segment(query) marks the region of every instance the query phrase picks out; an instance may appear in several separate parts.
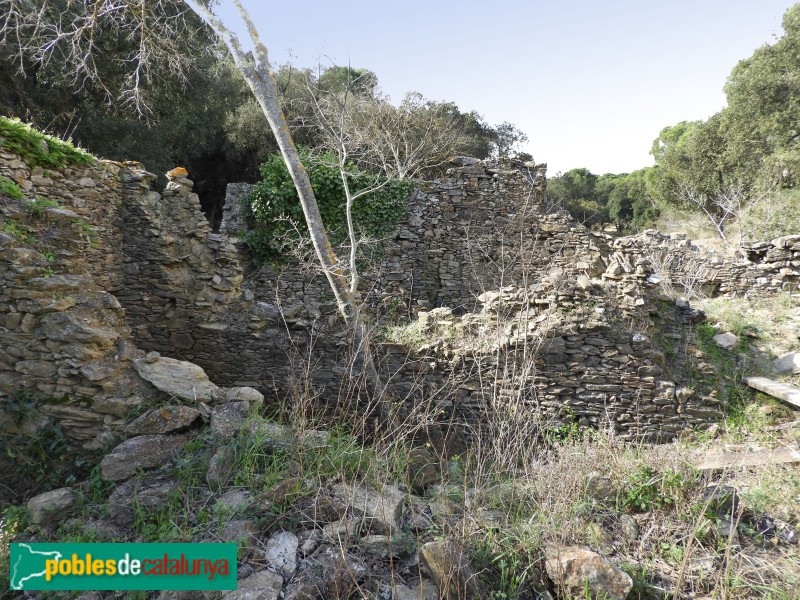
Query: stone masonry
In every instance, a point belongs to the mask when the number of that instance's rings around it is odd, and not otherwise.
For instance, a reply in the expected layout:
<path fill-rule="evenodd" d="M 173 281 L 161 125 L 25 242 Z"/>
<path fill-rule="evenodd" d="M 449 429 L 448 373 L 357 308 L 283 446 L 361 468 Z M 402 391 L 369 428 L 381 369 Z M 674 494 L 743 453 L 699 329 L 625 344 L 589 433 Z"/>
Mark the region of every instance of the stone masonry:
<path fill-rule="evenodd" d="M 531 163 L 489 163 L 457 157 L 445 176 L 411 197 L 406 218 L 386 244 L 383 259 L 365 272 L 360 293 L 377 324 L 415 319 L 433 343 L 421 347 L 384 343 L 376 349 L 396 392 L 412 404 L 424 396 L 441 405 L 443 427 L 473 424 L 496 404 L 500 390 L 524 390 L 520 397 L 525 408 L 559 423 L 597 426 L 607 422 L 623 436 L 662 439 L 719 418 L 722 407 L 710 391 L 676 380 L 668 363 L 692 358 L 692 319 L 667 302 L 666 280 L 684 290 L 688 284 L 712 294 L 768 293 L 791 288 L 797 282 L 800 240 L 792 237 L 750 247 L 741 261 L 730 261 L 696 249 L 688 240 L 651 233 L 617 239 L 587 230 L 565 213 L 543 206 L 544 166 Z M 152 176 L 138 163 L 97 163 L 48 171 L 29 168 L 17 155 L 0 153 L 0 175 L 16 180 L 27 196 L 59 200 L 59 208 L 47 208 L 43 222 L 35 221 L 24 203 L 3 201 L 4 232 L 0 236 L 1 295 L 0 400 L 20 388 L 79 399 L 68 405 L 74 432 L 88 440 L 126 415 L 142 383 L 125 363 L 138 356 L 136 347 L 203 366 L 216 384 L 257 387 L 272 402 L 290 401 L 297 384 L 320 400 L 335 405 L 353 393 L 347 367 L 350 345 L 322 276 L 308 264 L 291 263 L 281 268 L 256 268 L 234 236 L 242 222 L 225 217 L 223 233 L 211 232 L 189 178 L 179 170 L 171 173 L 164 193 L 151 191 Z M 680 340 L 683 354 L 666 361 L 662 347 L 665 336 Z M 500 315 L 517 325 L 505 332 L 487 324 Z M 496 380 L 500 366 L 510 374 L 489 392 L 484 382 Z M 479 345 L 452 341 L 477 336 L 486 339 Z"/>

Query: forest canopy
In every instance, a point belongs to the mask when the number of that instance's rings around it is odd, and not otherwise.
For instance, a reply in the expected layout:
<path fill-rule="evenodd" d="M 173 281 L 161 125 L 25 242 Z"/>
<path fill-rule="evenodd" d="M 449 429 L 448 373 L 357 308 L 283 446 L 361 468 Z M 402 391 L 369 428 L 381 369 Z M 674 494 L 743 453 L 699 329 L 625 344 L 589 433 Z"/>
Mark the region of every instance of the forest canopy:
<path fill-rule="evenodd" d="M 190 59 L 179 75 L 159 61 L 151 61 L 138 84 L 135 98 L 116 91 L 125 88 L 125 78 L 131 76 L 125 63 L 130 63 L 137 49 L 136 38 L 110 27 L 98 29 L 92 42 L 94 77 L 83 77 L 67 71 L 57 55 L 45 60 L 15 46 L 16 36 L 7 36 L 0 48 L 0 114 L 18 118 L 104 158 L 140 161 L 158 175 L 178 165 L 187 167 L 193 178 L 205 211 L 213 223 L 218 222 L 227 182 L 260 180 L 259 167 L 278 149 L 262 112 L 225 47 L 194 13 L 184 11 L 181 16 L 184 23 L 168 50 Z M 276 68 L 282 106 L 296 142 L 314 151 L 324 152 L 322 135 L 313 118 L 321 98 L 347 92 L 354 97 L 367 98 L 385 111 L 412 111 L 412 118 L 445 121 L 459 131 L 449 151 L 481 158 L 511 152 L 526 136 L 510 123 L 490 125 L 476 111 L 463 111 L 454 102 L 429 100 L 414 91 L 397 101 L 382 94 L 377 74 L 367 69 L 348 66 L 318 65 L 312 68 L 288 64 Z M 65 2 L 59 12 L 56 1 L 42 19 L 61 19 L 72 8 Z M 429 169 L 423 176 L 435 176 L 435 169 Z M 168 7 L 179 3 L 162 2 Z"/>

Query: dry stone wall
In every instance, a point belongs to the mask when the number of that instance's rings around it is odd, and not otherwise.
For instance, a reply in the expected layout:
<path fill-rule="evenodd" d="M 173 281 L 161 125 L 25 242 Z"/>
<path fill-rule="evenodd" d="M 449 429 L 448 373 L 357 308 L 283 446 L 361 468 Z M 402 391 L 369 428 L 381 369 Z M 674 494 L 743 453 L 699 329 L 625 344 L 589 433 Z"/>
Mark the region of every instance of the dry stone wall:
<path fill-rule="evenodd" d="M 169 183 L 163 193 L 150 192 L 150 185 L 155 176 L 141 170 L 129 171 L 126 183 L 128 193 L 120 214 L 124 227 L 123 250 L 123 288 L 118 295 L 126 310 L 127 323 L 132 327 L 137 341 L 142 347 L 183 358 L 203 355 L 203 351 L 225 327 L 224 322 L 239 296 L 242 271 L 237 260 L 237 252 L 225 236 L 213 233 L 200 208 L 198 196 L 191 192 L 192 183 L 184 174 L 168 175 Z"/>
<path fill-rule="evenodd" d="M 749 246 L 747 260 L 731 261 L 703 252 L 684 239 L 653 233 L 618 239 L 588 229 L 543 202 L 544 166 L 533 163 L 489 163 L 458 157 L 445 176 L 411 197 L 406 218 L 386 244 L 381 259 L 365 271 L 360 292 L 376 323 L 413 318 L 431 344 L 380 345 L 380 359 L 398 394 L 412 405 L 423 397 L 440 405 L 442 427 L 470 431 L 515 393 L 526 410 L 558 425 L 613 426 L 622 436 L 664 439 L 719 418 L 722 407 L 713 394 L 694 381 L 677 381 L 674 366 L 693 361 L 691 373 L 701 374 L 710 368 L 694 359 L 693 315 L 665 301 L 671 292 L 666 285 L 694 285 L 711 294 L 771 293 L 797 284 L 800 236 Z M 3 198 L 3 219 L 24 233 L 0 233 L 1 302 L 0 401 L 19 388 L 80 399 L 57 410 L 74 435 L 93 445 L 118 424 L 148 389 L 128 363 L 150 350 L 201 365 L 218 385 L 257 387 L 272 402 L 290 401 L 298 393 L 335 404 L 358 393 L 348 374 L 349 343 L 323 276 L 313 270 L 313 261 L 266 268 L 252 264 L 237 237 L 243 218 L 226 210 L 222 233 L 212 233 L 185 171 L 173 171 L 162 194 L 150 190 L 154 177 L 138 164 L 98 163 L 49 171 L 28 168 L 20 158 L 5 152 L 0 155 L 0 174 L 16 180 L 28 196 L 58 199 L 60 206 L 45 209 L 46 227 L 32 223 L 28 205 Z M 247 186 L 231 187 L 228 206 L 236 206 Z M 501 331 L 491 325 L 501 314 L 512 329 Z M 679 351 L 665 358 L 665 340 Z"/>
<path fill-rule="evenodd" d="M 199 203 L 184 172 L 175 170 L 163 195 L 149 190 L 153 176 L 139 164 L 101 161 L 46 170 L 30 166 L 17 155 L 0 149 L 0 176 L 16 183 L 25 196 L 19 200 L 0 193 L 0 429 L 6 435 L 35 434 L 50 417 L 68 438 L 88 449 L 98 449 L 117 437 L 133 412 L 148 401 L 157 402 L 164 395 L 138 372 L 146 351 L 161 350 L 172 357 L 193 349 L 199 339 L 198 356 L 213 357 L 222 323 L 238 297 L 241 274 L 236 250 L 224 236 L 213 234 L 199 210 Z M 36 414 L 14 415 L 7 402 L 22 393 L 37 401 Z M 197 388 L 196 402 L 211 402 Z M 223 389 L 218 398 L 227 398 Z"/>
<path fill-rule="evenodd" d="M 54 170 L 30 169 L 18 156 L 0 150 L 0 175 L 17 182 L 28 197 L 19 201 L 0 194 L 0 388 L 0 405 L 16 392 L 27 391 L 44 400 L 37 415 L 16 415 L 27 417 L 19 423 L 3 422 L 3 431 L 9 436 L 19 431 L 35 432 L 41 421 L 53 417 L 68 436 L 90 449 L 102 446 L 125 421 L 125 417 L 153 391 L 134 372 L 130 363 L 138 355 L 124 320 L 125 312 L 113 292 L 121 289 L 122 239 L 118 208 L 123 198 L 119 177 L 124 167 L 111 163 L 97 163 Z M 51 202 L 37 204 L 42 198 Z"/>
<path fill-rule="evenodd" d="M 641 234 L 617 239 L 612 242 L 605 277 L 615 277 L 622 273 L 630 272 L 634 263 L 644 264 L 655 275 L 661 285 L 669 287 L 671 292 L 689 297 L 694 296 L 739 296 L 766 295 L 796 290 L 800 281 L 800 235 L 786 236 L 769 241 L 748 244 L 742 247 L 738 257 L 724 257 L 695 244 L 683 234 L 664 235 L 654 230 L 647 230 Z"/>

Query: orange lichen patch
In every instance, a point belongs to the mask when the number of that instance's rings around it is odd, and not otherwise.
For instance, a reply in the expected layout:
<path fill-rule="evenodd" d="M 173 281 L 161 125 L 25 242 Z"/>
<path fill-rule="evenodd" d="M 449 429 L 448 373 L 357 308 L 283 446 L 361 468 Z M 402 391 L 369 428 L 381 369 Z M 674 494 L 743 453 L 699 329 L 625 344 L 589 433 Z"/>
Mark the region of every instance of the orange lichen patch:
<path fill-rule="evenodd" d="M 184 177 L 188 177 L 188 170 L 183 167 L 177 167 L 167 172 L 167 177 L 173 178 Z"/>

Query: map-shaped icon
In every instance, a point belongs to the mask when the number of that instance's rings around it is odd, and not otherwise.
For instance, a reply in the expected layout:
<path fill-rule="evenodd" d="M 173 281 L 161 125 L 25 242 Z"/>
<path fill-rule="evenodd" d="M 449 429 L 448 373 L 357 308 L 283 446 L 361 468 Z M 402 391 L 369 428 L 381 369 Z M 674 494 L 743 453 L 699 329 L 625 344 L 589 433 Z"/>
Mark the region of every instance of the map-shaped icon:
<path fill-rule="evenodd" d="M 63 557 L 60 552 L 52 551 L 46 552 L 34 550 L 29 544 L 19 543 L 11 546 L 10 586 L 12 590 L 36 589 L 32 580 L 46 577 L 46 560 L 59 560 Z"/>

